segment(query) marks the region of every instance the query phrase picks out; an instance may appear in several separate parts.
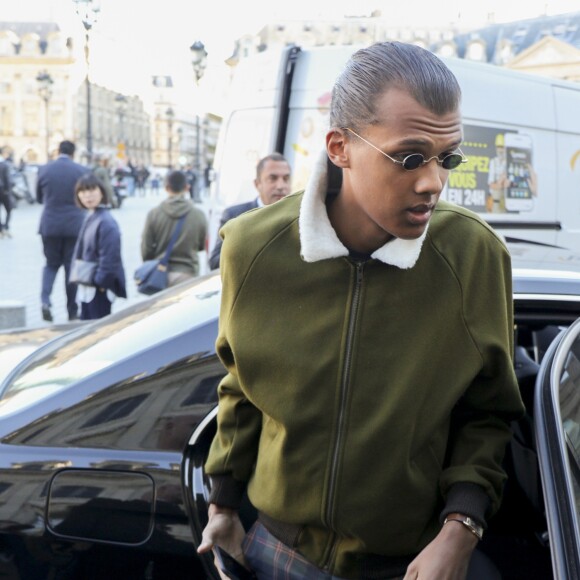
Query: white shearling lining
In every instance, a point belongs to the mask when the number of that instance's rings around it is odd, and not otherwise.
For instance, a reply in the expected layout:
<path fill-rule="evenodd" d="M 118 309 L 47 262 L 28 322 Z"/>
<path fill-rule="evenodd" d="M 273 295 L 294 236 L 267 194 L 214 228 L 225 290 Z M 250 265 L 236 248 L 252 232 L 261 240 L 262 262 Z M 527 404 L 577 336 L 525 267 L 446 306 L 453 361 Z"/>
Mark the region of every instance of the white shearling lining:
<path fill-rule="evenodd" d="M 307 262 L 314 262 L 326 259 L 348 256 L 350 252 L 340 241 L 328 217 L 325 202 L 328 181 L 327 170 L 327 152 L 323 151 L 314 167 L 302 199 L 299 218 L 299 229 L 302 258 Z M 413 267 L 417 261 L 427 232 L 427 227 L 422 236 L 414 240 L 392 239 L 374 252 L 371 257 L 387 264 L 395 266 L 401 269 L 408 269 Z"/>

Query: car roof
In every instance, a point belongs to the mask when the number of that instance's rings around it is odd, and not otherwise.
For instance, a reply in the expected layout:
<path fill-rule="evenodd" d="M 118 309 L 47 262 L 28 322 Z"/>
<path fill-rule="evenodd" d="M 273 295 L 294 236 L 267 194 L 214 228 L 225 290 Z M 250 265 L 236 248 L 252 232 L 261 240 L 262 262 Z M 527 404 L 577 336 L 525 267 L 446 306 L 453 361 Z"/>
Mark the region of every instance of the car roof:
<path fill-rule="evenodd" d="M 580 254 L 564 248 L 509 238 L 506 241 L 512 260 L 513 282 L 514 293 L 516 296 L 521 294 L 552 295 L 580 300 Z"/>

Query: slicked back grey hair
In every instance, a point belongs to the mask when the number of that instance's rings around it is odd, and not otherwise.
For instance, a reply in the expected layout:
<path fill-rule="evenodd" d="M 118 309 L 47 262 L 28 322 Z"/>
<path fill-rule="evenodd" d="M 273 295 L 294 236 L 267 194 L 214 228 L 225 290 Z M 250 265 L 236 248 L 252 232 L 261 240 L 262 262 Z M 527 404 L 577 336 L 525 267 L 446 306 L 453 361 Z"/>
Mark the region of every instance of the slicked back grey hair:
<path fill-rule="evenodd" d="M 396 42 L 384 42 L 375 44 L 355 52 L 333 86 L 330 114 L 330 128 L 352 128 L 356 130 L 379 122 L 376 112 L 377 98 L 390 88 L 398 88 L 406 91 L 421 105 L 437 115 L 441 115 L 458 110 L 461 98 L 461 90 L 456 78 L 443 62 L 431 52 L 414 45 Z"/>

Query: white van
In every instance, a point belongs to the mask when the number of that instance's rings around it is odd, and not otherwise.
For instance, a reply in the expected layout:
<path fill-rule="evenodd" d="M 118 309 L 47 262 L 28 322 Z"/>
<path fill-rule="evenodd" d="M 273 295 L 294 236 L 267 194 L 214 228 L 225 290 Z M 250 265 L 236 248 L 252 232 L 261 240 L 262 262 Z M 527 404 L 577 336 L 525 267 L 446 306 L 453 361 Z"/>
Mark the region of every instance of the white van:
<path fill-rule="evenodd" d="M 580 248 L 580 85 L 516 72 L 494 66 L 457 59 L 444 59 L 457 77 L 463 92 L 464 143 L 461 149 L 470 161 L 450 174 L 443 198 L 464 206 L 480 214 L 504 235 L 576 249 Z M 215 178 L 211 189 L 209 249 L 213 248 L 222 210 L 227 207 L 256 197 L 253 182 L 257 160 L 269 153 L 279 150 L 289 161 L 293 171 L 293 192 L 304 187 L 314 160 L 324 144 L 329 122 L 328 110 L 333 83 L 354 50 L 361 47 L 335 46 L 301 49 L 294 46 L 277 51 L 267 51 L 240 63 L 233 83 L 231 112 L 224 118 L 215 158 Z"/>

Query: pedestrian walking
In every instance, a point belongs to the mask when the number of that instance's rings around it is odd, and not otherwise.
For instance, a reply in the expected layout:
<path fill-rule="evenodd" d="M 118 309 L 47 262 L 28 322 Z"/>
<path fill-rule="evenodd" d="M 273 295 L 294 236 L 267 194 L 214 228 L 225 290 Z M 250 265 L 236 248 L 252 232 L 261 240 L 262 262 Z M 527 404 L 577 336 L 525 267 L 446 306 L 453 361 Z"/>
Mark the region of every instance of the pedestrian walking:
<path fill-rule="evenodd" d="M 211 476 L 209 519 L 198 552 L 207 552 L 217 544 L 254 570 L 259 579 L 348 579 L 463 580 L 467 578 L 497 578 L 490 563 L 476 547 L 490 518 L 498 508 L 505 478 L 501 460 L 511 435 L 510 423 L 524 412 L 513 367 L 513 307 L 510 256 L 500 237 L 476 214 L 439 199 L 450 171 L 467 161 L 461 151 L 460 88 L 453 74 L 433 53 L 413 45 L 386 41 L 355 52 L 333 87 L 325 149 L 304 191 L 230 221 L 222 229 L 222 300 L 216 349 L 228 372 L 220 384 L 217 429 L 204 470 Z M 258 520 L 246 536 L 237 512 L 245 491 L 258 513 Z"/>
<path fill-rule="evenodd" d="M 182 171 L 170 171 L 166 177 L 165 182 L 165 187 L 168 197 L 160 204 L 148 213 L 142 235 L 141 252 L 143 261 L 158 259 L 162 257 L 169 244 L 172 234 L 179 219 L 185 215 L 185 220 L 181 231 L 169 258 L 168 279 L 169 286 L 197 276 L 199 271 L 199 263 L 198 252 L 204 250 L 207 230 L 206 218 L 202 211 L 195 207 L 189 198 L 186 177 Z"/>
<path fill-rule="evenodd" d="M 10 222 L 11 214 L 14 204 L 12 194 L 12 187 L 11 166 L 6 154 L 8 148 L 4 147 L 0 151 L 0 238 L 7 237 L 11 237 L 10 228 Z M 4 222 L 2 220 L 1 211 L 3 207 L 5 214 Z"/>
<path fill-rule="evenodd" d="M 101 154 L 97 154 L 95 157 L 95 166 L 92 171 L 102 184 L 105 190 L 106 198 L 106 203 L 112 207 L 120 207 L 120 203 L 114 191 L 111 179 L 111 174 L 109 166 L 109 159 L 105 156 Z"/>
<path fill-rule="evenodd" d="M 136 191 L 143 197 L 146 193 L 147 181 L 149 177 L 150 173 L 148 169 L 143 164 L 139 164 L 135 171 L 136 179 Z"/>
<path fill-rule="evenodd" d="M 110 213 L 111 206 L 107 201 L 107 192 L 104 185 L 94 174 L 89 173 L 82 176 L 78 181 L 75 188 L 75 198 L 78 206 L 88 211 L 74 249 L 73 260 L 80 260 L 85 264 L 91 264 L 92 275 L 84 282 L 78 282 L 77 299 L 81 306 L 80 319 L 85 320 L 99 319 L 111 313 L 111 306 L 117 297 L 127 298 L 125 276 L 121 255 L 121 233 L 117 223 Z"/>
<path fill-rule="evenodd" d="M 157 172 L 152 176 L 151 181 L 151 191 L 155 196 L 159 195 L 161 183 L 162 179 L 160 174 Z"/>
<path fill-rule="evenodd" d="M 78 307 L 76 301 L 76 285 L 69 282 L 69 272 L 73 251 L 86 212 L 75 204 L 75 187 L 79 178 L 90 170 L 86 167 L 73 161 L 76 145 L 67 139 L 59 144 L 57 159 L 43 166 L 39 169 L 36 191 L 37 202 L 44 205 L 41 216 L 39 228 L 46 260 L 42 275 L 41 303 L 43 320 L 53 321 L 51 297 L 55 279 L 60 268 L 64 267 L 68 316 L 69 320 L 78 319 Z"/>

